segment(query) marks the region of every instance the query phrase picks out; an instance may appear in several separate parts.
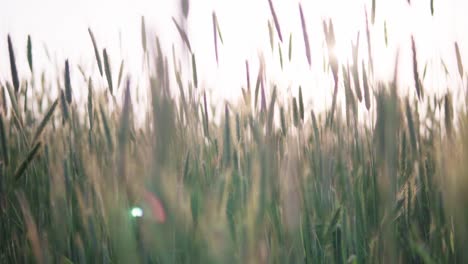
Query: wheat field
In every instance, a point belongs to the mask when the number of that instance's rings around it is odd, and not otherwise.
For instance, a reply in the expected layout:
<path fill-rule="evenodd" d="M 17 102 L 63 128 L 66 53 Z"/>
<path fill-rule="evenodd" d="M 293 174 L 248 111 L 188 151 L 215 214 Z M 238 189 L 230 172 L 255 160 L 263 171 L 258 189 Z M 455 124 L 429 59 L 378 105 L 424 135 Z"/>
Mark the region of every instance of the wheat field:
<path fill-rule="evenodd" d="M 401 62 L 395 57 L 393 81 L 384 82 L 373 79 L 372 65 L 377 63 L 369 53 L 369 61 L 364 62 L 353 44 L 352 65 L 340 63 L 331 51 L 327 53 L 325 71 L 333 86 L 324 87 L 333 97 L 332 105 L 323 112 L 314 111 L 305 101 L 302 86 L 297 94 L 285 95 L 265 77 L 266 64 L 254 69 L 245 63 L 246 75 L 241 100 L 233 102 L 213 102 L 198 80 L 196 56 L 183 26 L 175 17 L 171 23 L 190 56 L 190 72 L 183 73 L 177 62 L 182 54 L 166 54 L 161 51 L 159 40 L 151 46 L 143 17 L 141 18 L 142 51 L 149 66 L 142 79 L 147 83 L 148 107 L 136 107 L 132 91 L 138 88 L 134 77 L 125 73 L 123 61 L 111 57 L 90 27 L 88 52 L 95 57 L 97 77 L 68 60 L 51 66 L 57 77 L 36 79 L 17 70 L 17 64 L 27 65 L 30 72 L 42 71 L 34 67 L 33 39 L 29 36 L 26 43 L 15 42 L 10 36 L 2 36 L 8 47 L 10 71 L 0 83 L 0 263 L 467 263 L 468 257 L 465 247 L 468 242 L 468 170 L 464 163 L 468 158 L 468 121 L 465 98 L 453 98 L 457 90 L 465 94 L 467 78 L 459 45 L 454 43 L 453 54 L 457 62 L 459 84 L 441 96 L 426 91 L 422 81 L 425 77 L 424 62 L 418 61 L 416 39 L 411 39 L 413 79 L 409 81 L 410 90 L 405 96 L 399 93 L 397 70 Z M 268 24 L 272 50 L 279 45 L 278 63 L 284 64 L 294 51 L 289 33 L 282 31 L 273 0 L 268 0 L 272 18 Z M 310 65 L 314 59 L 310 51 L 307 17 L 299 3 L 298 12 L 304 43 L 294 43 L 305 48 L 304 59 Z M 218 61 L 219 46 L 223 45 L 222 18 L 212 12 L 214 52 Z M 332 20 L 323 22 L 326 43 L 330 50 L 336 43 Z M 76 85 L 70 75 L 82 76 L 88 85 Z M 27 61 L 15 60 L 15 54 L 27 51 Z M 374 19 L 375 1 L 371 2 L 369 21 Z M 361 44 L 369 40 L 368 31 L 361 33 Z M 363 121 L 360 112 L 368 113 L 369 120 Z M 77 93 L 85 95 L 83 101 L 75 98 Z"/>

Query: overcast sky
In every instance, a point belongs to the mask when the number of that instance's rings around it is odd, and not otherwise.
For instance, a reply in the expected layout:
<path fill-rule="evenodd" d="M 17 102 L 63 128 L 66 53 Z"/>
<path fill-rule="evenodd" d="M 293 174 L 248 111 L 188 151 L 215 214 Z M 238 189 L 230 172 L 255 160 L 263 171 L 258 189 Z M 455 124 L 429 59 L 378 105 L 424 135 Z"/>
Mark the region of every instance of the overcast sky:
<path fill-rule="evenodd" d="M 330 77 L 323 74 L 324 39 L 322 29 L 322 19 L 333 18 L 338 43 L 336 50 L 340 61 L 345 62 L 350 57 L 351 49 L 350 43 L 355 40 L 358 30 L 361 35 L 360 57 L 367 58 L 364 11 L 366 5 L 370 14 L 371 1 L 357 0 L 302 0 L 273 0 L 285 42 L 282 45 L 284 68 L 280 68 L 278 52 L 278 38 L 275 32 L 275 49 L 271 52 L 267 23 L 272 20 L 267 0 L 191 0 L 188 22 L 189 37 L 196 56 L 201 87 L 212 90 L 217 98 L 237 98 L 241 94 L 240 86 L 245 84 L 245 59 L 250 60 L 252 79 L 258 71 L 258 55 L 260 51 L 264 54 L 268 69 L 268 79 L 282 87 L 281 93 L 297 92 L 298 86 L 302 85 L 308 102 L 317 107 L 323 106 L 331 96 Z M 114 0 L 0 0 L 0 80 L 10 80 L 6 37 L 9 32 L 14 40 L 20 71 L 27 71 L 26 54 L 26 41 L 28 33 L 33 37 L 35 68 L 51 70 L 50 63 L 45 59 L 44 46 L 60 61 L 69 58 L 73 64 L 80 64 L 97 72 L 92 47 L 87 28 L 92 27 L 100 48 L 108 48 L 116 72 L 121 59 L 125 59 L 128 70 L 133 73 L 141 72 L 141 15 L 146 17 L 148 32 L 152 32 L 150 39 L 157 34 L 161 39 L 163 46 L 171 59 L 171 44 L 176 43 L 176 50 L 180 51 L 180 39 L 171 20 L 172 16 L 180 19 L 178 8 L 179 1 L 159 0 L 136 0 L 132 1 Z M 430 14 L 430 0 L 413 0 L 410 7 L 407 0 L 376 0 L 377 4 L 375 24 L 371 28 L 373 51 L 376 63 L 376 78 L 381 79 L 389 78 L 396 48 L 401 47 L 402 62 L 401 75 L 407 86 L 411 86 L 410 35 L 415 35 L 421 72 L 426 61 L 432 61 L 425 84 L 433 89 L 446 90 L 447 84 L 458 82 L 458 71 L 455 60 L 454 41 L 459 42 L 463 59 L 468 64 L 468 0 L 434 0 L 435 15 Z M 219 49 L 220 63 L 216 66 L 211 19 L 212 10 L 217 13 L 224 40 Z M 312 67 L 308 66 L 303 42 L 298 5 L 302 2 L 311 45 Z M 440 57 L 446 62 L 451 74 L 447 81 L 441 74 Z M 291 32 L 293 37 L 293 47 L 292 62 L 288 61 L 288 40 Z M 385 21 L 387 25 L 389 46 L 385 46 L 383 30 Z M 184 77 L 189 78 L 191 73 L 186 72 Z M 440 74 L 430 74 L 431 70 Z"/>

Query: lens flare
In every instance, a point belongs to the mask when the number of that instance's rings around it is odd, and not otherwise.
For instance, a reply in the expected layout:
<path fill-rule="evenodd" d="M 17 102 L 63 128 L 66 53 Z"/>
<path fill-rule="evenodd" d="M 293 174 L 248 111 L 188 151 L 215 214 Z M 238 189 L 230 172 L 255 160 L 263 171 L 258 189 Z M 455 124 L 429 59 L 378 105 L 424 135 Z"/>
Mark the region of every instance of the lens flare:
<path fill-rule="evenodd" d="M 143 211 L 142 209 L 138 207 L 135 207 L 131 209 L 131 213 L 132 217 L 142 217 L 143 215 Z"/>

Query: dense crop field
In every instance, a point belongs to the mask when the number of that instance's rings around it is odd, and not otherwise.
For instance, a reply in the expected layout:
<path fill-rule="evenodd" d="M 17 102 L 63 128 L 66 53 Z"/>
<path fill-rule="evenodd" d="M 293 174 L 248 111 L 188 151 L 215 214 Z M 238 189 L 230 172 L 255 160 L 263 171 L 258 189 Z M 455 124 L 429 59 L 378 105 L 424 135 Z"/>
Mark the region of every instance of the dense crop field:
<path fill-rule="evenodd" d="M 57 71 L 57 80 L 26 78 L 17 70 L 17 63 L 28 64 L 30 71 L 38 71 L 34 67 L 33 41 L 29 38 L 27 45 L 17 44 L 8 36 L 9 59 L 11 74 L 1 82 L 0 147 L 0 263 L 377 263 L 466 263 L 468 259 L 468 170 L 464 163 L 468 160 L 468 118 L 463 107 L 454 104 L 451 93 L 438 97 L 424 90 L 416 48 L 412 45 L 414 77 L 408 96 L 398 94 L 397 73 L 392 82 L 384 83 L 372 79 L 371 63 L 364 64 L 355 54 L 353 65 L 341 65 L 332 53 L 327 54 L 327 73 L 336 85 L 322 88 L 333 94 L 333 104 L 324 112 L 316 112 L 303 102 L 302 89 L 292 97 L 278 96 L 280 87 L 270 85 L 264 77 L 266 65 L 250 70 L 247 63 L 246 81 L 240 102 L 212 102 L 198 85 L 195 54 L 192 55 L 190 78 L 184 79 L 176 65 L 174 72 L 167 67 L 174 60 L 157 48 L 150 54 L 145 36 L 141 41 L 145 54 L 156 65 L 147 75 L 149 106 L 136 109 L 130 95 L 135 83 L 112 63 L 89 29 L 90 45 L 87 52 L 95 53 L 99 82 L 89 75 L 87 87 L 73 84 L 69 71 L 79 75 L 77 65 L 64 61 Z M 455 44 L 454 54 L 458 63 L 460 87 L 450 87 L 450 91 L 464 90 L 462 83 L 466 78 L 458 45 Z M 333 46 L 335 39 L 332 22 L 323 22 L 328 46 Z M 213 31 L 216 48 L 222 40 L 218 19 L 213 12 Z M 282 36 L 273 5 L 270 0 L 273 33 Z M 306 50 L 309 46 L 305 17 L 299 6 Z M 189 51 L 190 42 L 182 26 L 173 21 Z M 366 111 L 376 118 L 367 122 L 358 119 L 358 111 Z M 15 52 L 27 51 L 28 61 L 16 61 Z M 76 101 L 77 90 L 87 95 L 87 100 Z M 338 100 L 338 91 L 344 91 L 345 100 Z M 216 112 L 223 112 L 220 121 L 213 118 Z M 144 122 L 136 123 L 135 116 L 144 117 Z M 170 76 L 175 76 L 177 83 L 169 82 Z M 308 51 L 304 56 L 311 63 Z"/>

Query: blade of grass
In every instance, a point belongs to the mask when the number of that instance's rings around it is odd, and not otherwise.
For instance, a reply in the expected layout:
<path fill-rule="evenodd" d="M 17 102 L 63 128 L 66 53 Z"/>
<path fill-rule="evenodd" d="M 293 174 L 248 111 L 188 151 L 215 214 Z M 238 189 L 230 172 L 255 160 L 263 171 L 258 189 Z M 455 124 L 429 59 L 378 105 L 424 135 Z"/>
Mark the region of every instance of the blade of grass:
<path fill-rule="evenodd" d="M 182 102 L 183 102 L 183 106 L 186 112 L 187 110 L 187 104 L 185 95 L 182 82 L 180 75 L 180 74 L 177 70 L 176 75 L 176 80 L 178 85 L 181 98 Z"/>
<path fill-rule="evenodd" d="M 342 208 L 341 206 L 337 208 L 334 213 L 332 219 L 331 219 L 326 232 L 326 237 L 329 237 L 335 229 L 340 219 Z"/>
<path fill-rule="evenodd" d="M 413 119 L 412 110 L 409 101 L 409 99 L 407 99 L 406 102 L 406 113 L 408 128 L 409 129 L 410 141 L 414 155 L 415 154 L 417 153 L 417 140 L 415 127 Z"/>
<path fill-rule="evenodd" d="M 453 123 L 453 111 L 451 95 L 450 93 L 447 93 L 444 98 L 445 104 L 444 102 L 445 118 L 445 125 L 447 132 L 448 136 L 450 137 L 452 136 L 453 126 L 452 121 Z"/>
<path fill-rule="evenodd" d="M 90 130 L 90 132 L 93 128 L 93 118 L 94 114 L 93 105 L 93 86 L 91 76 L 88 81 L 88 100 L 87 105 L 88 115 Z"/>
<path fill-rule="evenodd" d="M 4 114 L 2 113 L 0 113 L 0 141 L 2 149 L 3 159 L 5 166 L 8 166 L 9 162 L 9 149 L 7 144 L 6 131 L 5 125 L 4 122 L 4 117 L 3 119 Z"/>
<path fill-rule="evenodd" d="M 102 105 L 101 104 L 99 108 L 100 110 L 101 118 L 104 129 L 105 135 L 108 145 L 110 151 L 112 152 L 113 150 L 113 143 L 112 136 L 108 120 L 104 111 L 104 109 Z"/>
<path fill-rule="evenodd" d="M 33 148 L 31 149 L 26 157 L 21 163 L 15 172 L 14 177 L 16 181 L 20 180 L 26 170 L 32 161 L 36 156 L 41 146 L 41 142 L 36 142 Z"/>
<path fill-rule="evenodd" d="M 316 116 L 313 110 L 312 109 L 311 114 L 312 123 L 314 134 L 314 136 L 315 142 L 317 146 L 319 151 L 320 151 L 320 134 L 317 121 Z"/>
<path fill-rule="evenodd" d="M 189 6 L 189 0 L 181 0 L 181 8 L 185 19 L 189 18 L 188 17 L 190 4 Z"/>
<path fill-rule="evenodd" d="M 365 10 L 366 31 L 367 41 L 368 52 L 369 64 L 369 68 L 371 75 L 374 71 L 372 51 L 371 38 L 369 26 L 368 19 L 367 10 Z"/>
<path fill-rule="evenodd" d="M 86 72 L 83 67 L 82 65 L 78 65 L 78 69 L 82 76 L 84 81 L 87 81 L 87 76 Z"/>
<path fill-rule="evenodd" d="M 106 79 L 107 79 L 109 90 L 111 95 L 113 95 L 113 87 L 111 69 L 110 64 L 108 56 L 106 49 L 104 49 L 103 52 L 104 63 Z"/>
<path fill-rule="evenodd" d="M 418 70 L 417 56 L 415 43 L 414 38 L 412 35 L 411 40 L 412 57 L 413 65 L 413 74 L 417 95 L 420 100 L 422 99 L 422 90 L 421 92 L 422 87 L 420 86 L 420 82 Z"/>
<path fill-rule="evenodd" d="M 119 68 L 119 71 L 118 80 L 117 87 L 120 87 L 121 82 L 123 74 L 124 62 L 123 58 L 122 60 Z"/>
<path fill-rule="evenodd" d="M 362 73 L 363 77 L 362 78 L 364 89 L 364 93 L 365 105 L 368 111 L 370 108 L 370 103 L 371 105 L 370 99 L 369 82 L 368 84 L 367 72 L 365 68 L 364 61 L 362 61 Z"/>
<path fill-rule="evenodd" d="M 292 105 L 293 107 L 293 118 L 294 126 L 297 127 L 298 127 L 299 123 L 299 117 L 298 108 L 297 104 L 296 97 L 293 97 Z"/>
<path fill-rule="evenodd" d="M 127 79 L 125 91 L 124 100 L 120 122 L 119 135 L 118 133 L 119 161 L 119 172 L 121 180 L 125 180 L 127 176 L 126 171 L 127 162 L 126 158 L 126 153 L 127 149 L 126 148 L 129 135 L 130 125 L 131 108 L 130 85 L 130 80 L 128 77 Z"/>
<path fill-rule="evenodd" d="M 359 77 L 359 68 L 358 70 L 359 65 L 358 56 L 360 33 L 358 31 L 356 42 L 355 44 L 352 44 L 353 63 L 352 70 L 353 74 L 354 86 L 358 100 L 359 100 L 360 103 L 362 100 L 362 94 L 360 86 Z"/>
<path fill-rule="evenodd" d="M 462 60 L 461 58 L 459 46 L 457 42 L 455 42 L 455 50 L 457 62 L 459 74 L 461 78 L 463 78 L 464 72 Z"/>
<path fill-rule="evenodd" d="M 329 126 L 333 125 L 334 121 L 334 116 L 336 108 L 337 101 L 338 89 L 338 82 L 335 80 L 333 96 L 332 103 L 332 105 L 329 116 L 327 119 L 327 125 Z"/>
<path fill-rule="evenodd" d="M 192 49 L 188 38 L 186 33 L 185 32 L 179 25 L 175 19 L 176 18 L 172 17 L 173 22 L 175 25 L 177 29 L 179 34 L 189 50 L 192 54 Z"/>
<path fill-rule="evenodd" d="M 266 100 L 265 87 L 264 80 L 262 77 L 260 85 L 261 92 L 260 90 L 261 94 L 261 110 L 263 114 L 266 110 Z"/>
<path fill-rule="evenodd" d="M 434 0 L 430 0 L 430 5 L 431 15 L 434 16 Z"/>
<path fill-rule="evenodd" d="M 207 102 L 206 93 L 205 91 L 203 95 L 204 111 L 204 118 L 205 122 L 204 127 L 205 135 L 208 139 L 209 137 L 209 132 L 208 123 L 209 125 L 208 113 Z"/>
<path fill-rule="evenodd" d="M 66 124 L 65 123 L 69 118 L 69 114 L 68 107 L 65 94 L 63 90 L 60 90 L 60 102 L 62 114 L 63 119 L 62 124 Z"/>
<path fill-rule="evenodd" d="M 423 78 L 421 79 L 425 80 L 426 75 L 428 66 L 428 62 L 426 62 L 423 70 Z"/>
<path fill-rule="evenodd" d="M 262 75 L 262 70 L 260 67 L 258 74 L 256 84 L 254 98 L 254 107 L 257 107 L 257 104 L 259 91 Z"/>
<path fill-rule="evenodd" d="M 228 165 L 230 161 L 231 149 L 231 137 L 230 122 L 228 105 L 226 103 L 225 108 L 225 126 L 223 136 L 223 156 L 224 164 Z"/>
<path fill-rule="evenodd" d="M 212 13 L 213 32 L 214 41 L 215 53 L 215 55 L 217 64 L 219 64 L 218 53 L 217 33 L 216 20 L 216 16 L 214 10 Z"/>
<path fill-rule="evenodd" d="M 11 72 L 13 85 L 16 93 L 17 91 L 18 93 L 20 86 L 18 74 L 13 47 L 13 46 L 10 35 L 8 35 L 8 45 L 10 64 Z"/>
<path fill-rule="evenodd" d="M 145 55 L 147 52 L 147 47 L 146 32 L 145 19 L 143 15 L 141 18 L 141 37 L 142 47 Z"/>
<path fill-rule="evenodd" d="M 197 71 L 195 55 L 196 54 L 192 53 L 192 66 L 193 76 L 193 80 L 195 88 L 198 88 L 198 82 Z"/>
<path fill-rule="evenodd" d="M 291 32 L 289 39 L 289 45 L 288 58 L 290 62 L 292 58 L 292 34 Z"/>
<path fill-rule="evenodd" d="M 445 75 L 448 76 L 450 74 L 448 70 L 447 66 L 444 60 L 442 58 L 440 59 L 441 63 L 441 64 L 444 70 Z"/>
<path fill-rule="evenodd" d="M 388 47 L 388 37 L 387 24 L 385 20 L 384 23 L 384 34 L 385 46 Z"/>
<path fill-rule="evenodd" d="M 219 22 L 216 14 L 214 12 L 214 18 L 216 26 L 217 31 L 222 45 L 223 43 L 224 45 L 222 34 L 220 28 Z"/>
<path fill-rule="evenodd" d="M 280 119 L 281 129 L 283 136 L 286 136 L 287 132 L 286 124 L 285 113 L 284 109 L 281 105 L 280 110 Z"/>
<path fill-rule="evenodd" d="M 27 117 L 28 114 L 28 95 L 27 97 L 29 87 L 30 87 L 27 82 L 25 83 L 24 96 L 23 111 Z"/>
<path fill-rule="evenodd" d="M 6 88 L 2 85 L 0 85 L 1 90 L 2 106 L 3 113 L 6 114 L 8 113 L 8 108 L 7 104 L 6 91 L 5 93 Z"/>
<path fill-rule="evenodd" d="M 24 127 L 22 118 L 17 101 L 17 98 L 15 93 L 11 88 L 10 84 L 7 81 L 6 86 L 7 90 L 9 94 L 10 100 L 12 104 L 14 120 L 16 121 L 15 124 L 17 124 L 18 128 L 21 132 L 21 133 L 25 133 L 24 132 L 23 126 Z"/>
<path fill-rule="evenodd" d="M 283 42 L 283 40 L 282 36 L 279 22 L 273 5 L 272 0 L 268 0 L 270 8 L 271 13 L 273 18 L 276 30 L 280 40 L 280 42 Z"/>
<path fill-rule="evenodd" d="M 371 23 L 373 24 L 375 23 L 376 7 L 376 0 L 372 0 L 372 4 Z"/>
<path fill-rule="evenodd" d="M 305 20 L 301 4 L 299 2 L 299 8 L 301 20 L 302 29 L 303 33 L 304 42 L 306 54 L 309 65 L 310 68 L 311 64 L 311 60 L 310 47 L 307 29 Z"/>
<path fill-rule="evenodd" d="M 283 60 L 282 51 L 280 43 L 278 43 L 278 48 L 280 63 L 281 69 L 283 69 Z"/>
<path fill-rule="evenodd" d="M 270 21 L 268 21 L 268 26 L 269 36 L 270 46 L 273 53 L 274 47 L 274 40 L 273 31 Z"/>
<path fill-rule="evenodd" d="M 298 98 L 299 102 L 299 110 L 300 118 L 303 122 L 304 120 L 304 107 L 302 91 L 302 87 L 300 85 L 299 87 L 299 94 Z"/>
<path fill-rule="evenodd" d="M 72 92 L 70 76 L 69 63 L 69 62 L 67 59 L 65 62 L 65 72 L 64 76 L 65 80 L 65 93 L 68 104 L 71 104 L 72 100 Z"/>
<path fill-rule="evenodd" d="M 32 48 L 32 44 L 31 37 L 32 36 L 28 35 L 27 46 L 27 54 L 28 64 L 31 71 L 32 73 L 33 71 L 33 65 Z"/>
<path fill-rule="evenodd" d="M 56 99 L 49 109 L 37 128 L 33 138 L 32 142 L 36 142 L 38 140 L 46 126 L 52 117 L 53 114 L 58 103 L 58 99 Z"/>
<path fill-rule="evenodd" d="M 88 28 L 88 32 L 92 41 L 93 46 L 95 54 L 96 60 L 100 74 L 103 76 L 103 72 L 101 60 L 99 50 L 97 46 L 95 38 L 93 33 L 91 29 L 92 28 Z"/>
<path fill-rule="evenodd" d="M 236 113 L 236 134 L 237 142 L 239 143 L 241 140 L 241 132 L 240 117 L 239 113 Z"/>

